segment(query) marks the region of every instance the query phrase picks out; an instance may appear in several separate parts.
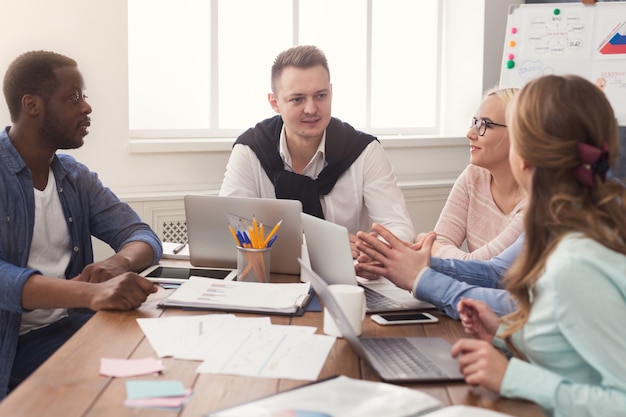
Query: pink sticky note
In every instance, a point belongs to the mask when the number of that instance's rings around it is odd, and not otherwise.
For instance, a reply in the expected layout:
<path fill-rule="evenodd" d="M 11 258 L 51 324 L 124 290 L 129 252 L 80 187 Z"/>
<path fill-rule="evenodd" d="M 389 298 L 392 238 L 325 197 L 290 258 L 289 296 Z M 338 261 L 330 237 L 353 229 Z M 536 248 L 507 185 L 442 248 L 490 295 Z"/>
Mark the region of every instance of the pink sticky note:
<path fill-rule="evenodd" d="M 125 359 L 101 358 L 100 365 L 100 373 L 101 375 L 121 378 L 126 377 L 142 375 L 157 373 L 163 371 L 164 367 L 162 361 L 153 358 L 133 359 Z"/>

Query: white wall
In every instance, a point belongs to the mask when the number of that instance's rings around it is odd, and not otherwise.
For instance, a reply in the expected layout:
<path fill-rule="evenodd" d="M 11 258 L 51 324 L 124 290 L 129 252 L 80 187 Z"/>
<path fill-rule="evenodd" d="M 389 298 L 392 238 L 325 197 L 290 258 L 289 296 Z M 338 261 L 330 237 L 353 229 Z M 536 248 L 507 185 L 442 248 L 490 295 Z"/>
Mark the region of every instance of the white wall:
<path fill-rule="evenodd" d="M 0 67 L 3 73 L 10 61 L 24 51 L 38 49 L 51 50 L 65 54 L 77 60 L 86 82 L 87 94 L 93 109 L 90 133 L 83 148 L 73 153 L 82 161 L 99 173 L 103 181 L 119 194 L 176 190 L 182 187 L 193 189 L 210 189 L 219 184 L 226 154 L 183 154 L 165 155 L 161 154 L 137 155 L 128 153 L 128 138 L 127 23 L 127 0 L 54 0 L 0 0 L 0 13 L 3 17 L 3 30 L 5 34 L 0 42 Z M 0 117 L 3 123 L 8 124 L 9 118 L 5 106 L 1 106 Z"/>
<path fill-rule="evenodd" d="M 147 222 L 151 214 L 144 210 L 145 202 L 162 198 L 177 200 L 186 193 L 215 192 L 219 187 L 230 147 L 229 141 L 217 147 L 218 151 L 157 153 L 129 152 L 127 56 L 127 0 L 0 0 L 0 13 L 3 17 L 3 36 L 0 42 L 0 70 L 3 74 L 7 66 L 17 55 L 28 50 L 45 49 L 63 53 L 77 60 L 86 82 L 88 99 L 93 108 L 91 130 L 84 147 L 71 153 L 99 174 L 104 183 L 122 198 L 134 204 Z M 407 197 L 418 230 L 431 229 L 451 184 L 468 162 L 468 150 L 464 132 L 445 132 L 445 137 L 405 141 L 396 139 L 383 142 Z M 461 35 L 458 49 L 448 51 L 441 70 L 448 74 L 449 83 L 444 87 L 443 100 L 454 103 L 459 94 L 472 94 L 478 106 L 483 89 L 497 82 L 507 11 L 502 0 L 446 0 L 446 5 L 452 9 L 446 25 L 454 25 L 461 19 L 481 19 L 486 16 L 486 35 L 480 31 Z M 475 75 L 454 76 L 456 70 L 460 75 L 464 60 L 477 54 L 483 58 L 483 81 L 469 84 L 467 79 L 481 79 Z M 444 115 L 444 128 L 447 120 L 469 119 L 475 109 L 451 105 L 449 113 Z M 0 123 L 10 124 L 6 105 L 0 107 Z"/>

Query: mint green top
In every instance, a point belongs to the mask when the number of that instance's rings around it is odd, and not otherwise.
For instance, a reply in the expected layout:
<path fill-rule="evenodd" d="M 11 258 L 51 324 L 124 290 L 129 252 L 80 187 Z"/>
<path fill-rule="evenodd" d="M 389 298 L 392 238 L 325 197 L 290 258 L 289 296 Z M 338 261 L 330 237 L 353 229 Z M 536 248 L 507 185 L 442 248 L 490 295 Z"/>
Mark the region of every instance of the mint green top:
<path fill-rule="evenodd" d="M 534 299 L 529 319 L 520 334 L 515 335 L 515 341 L 527 357 L 529 363 L 515 358 L 511 359 L 501 386 L 501 396 L 521 398 L 536 402 L 551 416 L 568 417 L 591 416 L 600 417 L 626 415 L 626 256 L 615 252 L 598 243 L 579 234 L 571 234 L 562 240 L 548 259 L 544 275 L 538 280 L 533 292 Z"/>

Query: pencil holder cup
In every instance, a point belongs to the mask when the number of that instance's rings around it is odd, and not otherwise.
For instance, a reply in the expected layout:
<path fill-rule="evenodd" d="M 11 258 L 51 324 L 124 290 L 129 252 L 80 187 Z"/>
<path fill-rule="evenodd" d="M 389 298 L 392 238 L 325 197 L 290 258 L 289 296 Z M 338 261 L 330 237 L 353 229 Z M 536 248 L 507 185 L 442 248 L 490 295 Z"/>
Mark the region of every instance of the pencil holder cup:
<path fill-rule="evenodd" d="M 237 250 L 237 281 L 260 282 L 270 282 L 270 268 L 271 248 L 266 248 L 258 249 L 239 247 L 238 245 Z"/>

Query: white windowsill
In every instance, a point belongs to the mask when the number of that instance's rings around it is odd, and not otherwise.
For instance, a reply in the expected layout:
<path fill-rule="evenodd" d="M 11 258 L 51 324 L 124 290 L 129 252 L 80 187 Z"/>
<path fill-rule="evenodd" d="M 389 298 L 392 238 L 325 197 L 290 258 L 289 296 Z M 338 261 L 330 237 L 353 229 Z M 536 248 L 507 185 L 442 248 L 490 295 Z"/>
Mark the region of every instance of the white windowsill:
<path fill-rule="evenodd" d="M 128 146 L 128 152 L 132 154 L 157 153 L 200 152 L 230 152 L 236 138 L 168 138 L 160 139 L 130 138 Z M 384 148 L 408 148 L 462 146 L 467 144 L 467 138 L 460 136 L 411 136 L 408 135 L 404 136 L 378 136 Z"/>

